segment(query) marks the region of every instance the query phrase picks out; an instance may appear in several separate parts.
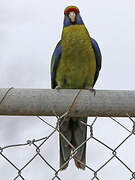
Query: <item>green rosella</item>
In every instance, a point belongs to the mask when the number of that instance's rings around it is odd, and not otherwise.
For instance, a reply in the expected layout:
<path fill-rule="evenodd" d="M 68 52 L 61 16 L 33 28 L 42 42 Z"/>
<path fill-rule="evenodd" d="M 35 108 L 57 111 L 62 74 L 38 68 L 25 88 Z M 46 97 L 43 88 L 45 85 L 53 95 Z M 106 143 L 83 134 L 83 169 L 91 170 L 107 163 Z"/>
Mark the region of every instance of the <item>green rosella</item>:
<path fill-rule="evenodd" d="M 65 9 L 64 14 L 65 15 L 64 20 L 64 24 L 61 39 L 57 45 L 52 56 L 51 65 L 51 88 L 73 89 L 88 89 L 92 90 L 95 83 L 98 77 L 101 66 L 101 53 L 98 45 L 96 41 L 92 38 L 90 36 L 86 28 L 80 15 L 79 9 L 74 6 L 70 6 Z M 87 134 L 87 127 L 81 122 L 87 123 L 87 117 L 71 117 L 67 120 L 62 119 L 60 123 L 60 127 L 59 129 L 61 133 L 65 136 L 72 145 L 76 148 L 86 140 Z M 70 157 L 71 152 L 72 148 L 65 140 L 61 135 L 59 135 L 60 141 L 60 166 L 62 170 L 68 167 L 68 163 L 66 163 Z M 75 165 L 81 169 L 85 169 L 86 157 L 86 143 L 84 143 L 77 151 L 76 155 L 74 157 Z"/>

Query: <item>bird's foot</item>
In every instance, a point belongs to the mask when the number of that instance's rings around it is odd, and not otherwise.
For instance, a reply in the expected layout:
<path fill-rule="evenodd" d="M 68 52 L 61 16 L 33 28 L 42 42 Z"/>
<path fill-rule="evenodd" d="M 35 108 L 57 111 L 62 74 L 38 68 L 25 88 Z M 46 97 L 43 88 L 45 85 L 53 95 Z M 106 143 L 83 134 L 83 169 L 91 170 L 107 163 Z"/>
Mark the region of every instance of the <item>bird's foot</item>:
<path fill-rule="evenodd" d="M 94 92 L 94 97 L 96 94 L 96 90 L 94 89 L 90 86 L 86 86 L 85 89 L 90 90 L 93 94 Z"/>
<path fill-rule="evenodd" d="M 59 90 L 63 88 L 59 85 L 58 85 L 54 88 L 57 90 Z"/>

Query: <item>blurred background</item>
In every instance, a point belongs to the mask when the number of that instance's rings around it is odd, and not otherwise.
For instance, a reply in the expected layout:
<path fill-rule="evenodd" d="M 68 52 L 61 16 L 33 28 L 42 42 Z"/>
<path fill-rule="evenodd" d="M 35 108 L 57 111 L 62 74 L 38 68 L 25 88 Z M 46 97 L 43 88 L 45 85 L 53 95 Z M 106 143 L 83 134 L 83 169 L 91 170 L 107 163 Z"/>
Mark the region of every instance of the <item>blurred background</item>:
<path fill-rule="evenodd" d="M 57 43 L 60 39 L 63 26 L 63 12 L 66 6 L 75 5 L 80 9 L 80 13 L 87 28 L 91 36 L 97 40 L 101 50 L 103 58 L 102 69 L 98 80 L 95 87 L 97 89 L 126 90 L 135 90 L 134 77 L 134 73 L 135 62 L 134 58 L 135 46 L 135 0 L 104 0 L 100 1 L 96 0 L 92 1 L 88 0 L 65 1 L 61 0 L 57 1 L 31 0 L 1 0 L 0 3 L 0 88 L 50 88 L 50 62 L 53 51 Z M 37 139 L 46 136 L 53 130 L 41 122 L 35 117 L 18 117 L 0 116 L 0 146 L 2 147 L 11 144 L 25 143 L 29 139 Z M 95 136 L 113 148 L 114 148 L 127 136 L 127 132 L 122 129 L 113 122 L 107 118 L 99 118 L 95 125 Z M 36 158 L 22 173 L 26 180 L 48 180 L 52 178 L 54 173 L 49 167 L 42 162 L 40 158 Z M 87 164 L 96 170 L 110 157 L 109 151 L 99 144 L 94 142 L 88 142 L 87 151 Z M 125 167 L 123 167 L 116 159 L 109 164 L 99 173 L 99 177 L 104 180 L 116 180 L 120 179 L 124 180 L 131 179 L 131 175 Z M 57 170 L 59 166 L 58 137 L 58 133 L 56 133 L 41 147 L 42 154 Z M 5 155 L 20 168 L 34 155 L 35 149 L 31 147 L 5 149 Z M 59 177 L 64 180 L 71 179 L 89 179 L 93 176 L 89 170 L 83 171 L 75 169 L 73 161 L 71 161 L 69 167 L 66 171 L 60 172 Z M 124 144 L 120 150 L 120 157 L 135 171 L 134 145 L 135 139 L 132 138 Z M 17 175 L 17 171 L 6 161 L 0 155 L 0 178 L 3 180 L 9 180 L 14 179 Z M 118 118 L 127 128 L 131 128 L 131 123 L 128 118 Z M 56 122 L 56 117 L 43 117 L 54 126 Z M 90 123 L 93 118 L 89 118 Z"/>

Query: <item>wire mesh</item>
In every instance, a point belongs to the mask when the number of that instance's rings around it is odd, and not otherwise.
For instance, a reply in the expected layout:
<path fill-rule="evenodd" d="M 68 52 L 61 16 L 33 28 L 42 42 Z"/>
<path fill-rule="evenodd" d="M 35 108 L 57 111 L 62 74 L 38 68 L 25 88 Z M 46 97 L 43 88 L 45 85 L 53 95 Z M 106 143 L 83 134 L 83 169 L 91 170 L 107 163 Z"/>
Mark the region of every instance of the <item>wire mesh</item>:
<path fill-rule="evenodd" d="M 89 170 L 92 175 L 88 176 L 88 179 L 95 180 L 95 179 L 100 180 L 103 178 L 100 175 L 100 173 L 103 169 L 107 167 L 109 163 L 113 162 L 114 159 L 121 164 L 124 168 L 126 170 L 130 173 L 130 180 L 131 180 L 135 179 L 135 172 L 133 168 L 129 166 L 129 165 L 120 155 L 118 151 L 120 150 L 127 141 L 133 137 L 135 143 L 135 120 L 127 114 L 128 116 L 127 121 L 131 121 L 129 122 L 133 124 L 131 130 L 121 123 L 115 118 L 111 117 L 108 116 L 108 120 L 109 119 L 115 123 L 115 125 L 121 127 L 122 130 L 127 132 L 127 134 L 119 143 L 115 148 L 100 140 L 100 138 L 97 138 L 95 134 L 96 130 L 96 123 L 99 121 L 97 120 L 101 121 L 99 117 L 97 117 L 93 118 L 90 122 L 86 124 L 83 122 L 81 122 L 85 127 L 86 125 L 89 132 L 89 134 L 85 142 L 84 142 L 76 148 L 72 146 L 68 140 L 59 130 L 59 122 L 62 118 L 66 118 L 69 116 L 70 112 L 75 104 L 75 102 L 80 92 L 79 90 L 77 94 L 67 112 L 61 116 L 58 116 L 55 111 L 54 114 L 56 117 L 56 125 L 54 126 L 49 123 L 45 118 L 37 116 L 37 119 L 42 122 L 45 126 L 49 126 L 52 129 L 48 136 L 37 139 L 28 140 L 24 143 L 8 145 L 3 147 L 0 147 L 0 155 L 4 160 L 5 158 L 6 162 L 16 170 L 16 175 L 13 179 L 13 180 L 26 179 L 24 175 L 23 176 L 23 171 L 28 168 L 33 161 L 38 157 L 41 161 L 53 171 L 53 175 L 50 180 L 54 180 L 56 179 L 61 180 L 60 174 L 63 166 L 59 168 L 60 167 L 55 167 L 42 155 L 41 150 L 42 146 L 56 133 L 61 135 L 67 142 L 72 148 L 73 150 L 69 159 L 64 165 L 70 161 L 74 158 L 77 151 L 83 144 L 87 142 L 88 143 L 86 144 L 95 142 L 101 145 L 110 152 L 110 155 L 107 160 L 103 161 L 99 166 L 98 168 L 94 168 L 90 166 L 88 161 L 85 165 L 86 169 Z M 28 147 L 34 148 L 34 155 L 28 160 L 26 160 L 25 164 L 21 167 L 17 166 L 7 155 L 5 152 L 7 150 L 14 149 L 15 152 L 17 147 L 21 148 L 26 146 L 30 146 Z M 10 90 L 12 88 L 10 88 L 0 102 L 2 103 L 4 99 Z M 79 163 L 83 163 L 79 161 L 78 159 Z M 134 156 L 133 157 L 135 160 Z"/>

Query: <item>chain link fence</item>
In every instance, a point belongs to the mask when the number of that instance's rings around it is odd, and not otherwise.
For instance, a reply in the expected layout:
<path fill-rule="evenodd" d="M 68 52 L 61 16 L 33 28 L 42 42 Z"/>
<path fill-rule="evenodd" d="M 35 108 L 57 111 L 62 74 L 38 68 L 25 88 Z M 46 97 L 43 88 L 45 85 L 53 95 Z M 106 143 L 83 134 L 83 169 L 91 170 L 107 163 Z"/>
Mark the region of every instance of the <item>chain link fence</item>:
<path fill-rule="evenodd" d="M 56 117 L 56 122 L 55 126 L 48 122 L 45 117 L 41 117 L 37 116 L 36 118 L 40 121 L 46 126 L 51 128 L 52 129 L 50 133 L 46 136 L 39 139 L 37 139 L 27 140 L 27 142 L 18 144 L 9 145 L 2 147 L 0 147 L 0 157 L 5 160 L 6 164 L 10 165 L 16 172 L 16 176 L 12 179 L 15 180 L 21 180 L 19 179 L 26 180 L 25 175 L 23 175 L 23 173 L 31 164 L 37 157 L 43 162 L 45 166 L 49 166 L 48 167 L 53 173 L 51 180 L 55 180 L 56 179 L 61 180 L 61 172 L 62 166 L 61 168 L 57 167 L 57 168 L 52 165 L 43 154 L 41 151 L 42 148 L 46 143 L 53 135 L 57 133 L 57 135 L 60 133 L 61 136 L 71 145 L 61 132 L 59 132 L 59 120 L 60 122 L 61 118 L 66 118 L 72 109 L 79 94 L 79 92 L 76 97 L 74 99 L 71 106 L 70 106 L 68 111 L 60 117 L 54 112 L 54 114 Z M 100 172 L 107 168 L 109 164 L 115 160 L 122 165 L 124 169 L 122 170 L 128 171 L 129 175 L 129 180 L 131 180 L 135 179 L 135 169 L 126 162 L 120 155 L 119 150 L 122 149 L 126 142 L 133 138 L 133 142 L 135 143 L 135 120 L 131 117 L 128 114 L 128 118 L 126 118 L 126 121 L 129 121 L 131 125 L 131 128 L 129 128 L 115 118 L 109 117 L 108 115 L 108 121 L 113 121 L 113 122 L 117 128 L 117 126 L 121 128 L 123 132 L 126 132 L 126 134 L 122 140 L 120 141 L 118 145 L 114 147 L 107 143 L 103 141 L 95 135 L 96 133 L 97 128 L 96 123 L 97 125 L 99 121 L 103 121 L 99 117 L 91 118 L 88 122 L 88 124 L 82 123 L 85 126 L 87 126 L 88 132 L 87 140 L 80 145 L 79 147 L 75 148 L 74 147 L 69 160 L 65 163 L 67 163 L 72 160 L 75 156 L 76 152 L 83 144 L 87 142 L 87 146 L 90 143 L 94 150 L 94 143 L 95 143 L 104 147 L 109 153 L 106 160 L 103 159 L 98 168 L 94 168 L 94 167 L 90 165 L 89 160 L 85 165 L 86 169 L 90 172 L 87 178 L 87 179 L 94 180 L 101 180 L 106 178 L 102 177 L 101 178 Z M 25 147 L 29 147 L 33 149 L 34 149 L 34 153 L 30 159 L 25 159 L 25 164 L 21 167 L 17 165 L 8 157 L 8 151 L 10 151 L 10 149 L 14 149 L 14 153 L 16 153 L 16 148 L 22 148 Z M 9 90 L 5 95 L 0 102 L 2 103 L 7 94 L 10 90 L 9 88 Z M 90 159 L 91 154 L 87 154 L 87 156 L 86 157 Z M 131 155 L 133 159 L 134 162 L 135 160 L 135 159 L 134 155 Z M 120 173 L 118 178 L 119 179 L 121 179 L 121 175 Z M 112 137 L 110 135 L 110 139 L 110 141 Z M 115 127 L 114 129 L 113 128 L 115 134 Z M 106 136 L 109 136 L 107 133 Z M 58 144 L 58 142 L 55 143 Z M 94 159 L 94 157 L 91 158 Z M 88 147 L 87 150 L 88 152 Z M 112 176 L 113 172 L 111 175 Z"/>

